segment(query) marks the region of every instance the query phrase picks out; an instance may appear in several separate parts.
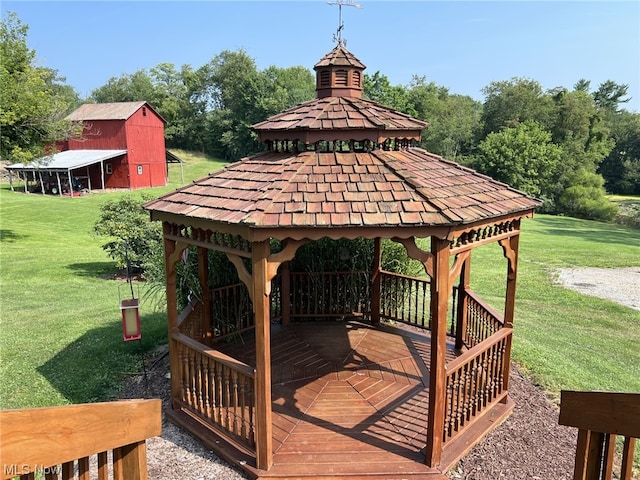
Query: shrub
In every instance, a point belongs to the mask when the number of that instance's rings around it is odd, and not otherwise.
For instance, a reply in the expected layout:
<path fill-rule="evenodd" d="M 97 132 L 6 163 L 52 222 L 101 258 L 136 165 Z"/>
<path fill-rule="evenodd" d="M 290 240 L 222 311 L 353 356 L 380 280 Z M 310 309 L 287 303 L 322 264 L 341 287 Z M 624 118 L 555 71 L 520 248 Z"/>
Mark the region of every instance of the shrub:
<path fill-rule="evenodd" d="M 579 218 L 607 221 L 613 220 L 618 212 L 618 207 L 606 197 L 606 192 L 604 188 L 604 180 L 602 176 L 583 169 L 580 169 L 567 175 L 566 182 L 567 186 L 557 200 L 558 210 L 568 215 Z"/>
<path fill-rule="evenodd" d="M 143 204 L 152 198 L 144 195 L 140 198 L 129 195 L 108 201 L 100 207 L 100 216 L 93 228 L 94 234 L 110 238 L 102 247 L 116 263 L 117 268 L 126 268 L 128 259 L 134 271 L 143 272 L 145 263 L 152 257 L 154 251 L 162 251 L 162 243 L 161 224 L 157 222 L 150 222 L 149 213 L 143 208 Z"/>

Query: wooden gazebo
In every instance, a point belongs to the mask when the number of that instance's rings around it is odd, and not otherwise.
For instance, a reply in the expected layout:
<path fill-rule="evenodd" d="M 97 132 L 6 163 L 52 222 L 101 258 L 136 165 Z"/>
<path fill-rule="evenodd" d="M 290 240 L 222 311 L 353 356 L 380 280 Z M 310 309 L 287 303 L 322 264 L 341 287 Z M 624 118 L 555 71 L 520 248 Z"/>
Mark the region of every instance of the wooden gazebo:
<path fill-rule="evenodd" d="M 253 126 L 267 149 L 146 204 L 153 220 L 163 221 L 172 395 L 167 414 L 253 478 L 441 478 L 470 448 L 509 414 L 514 406 L 508 395 L 520 222 L 533 214 L 540 202 L 504 184 L 414 146 L 428 124 L 361 97 L 364 65 L 340 43 L 315 65 L 318 96 Z M 369 272 L 291 272 L 287 266 L 302 245 L 322 239 L 370 239 L 374 244 L 374 261 Z M 471 253 L 477 246 L 498 243 L 507 261 L 503 313 L 491 309 L 471 288 Z M 425 278 L 409 277 L 381 270 L 381 241 L 396 241 L 425 266 Z M 177 268 L 188 248 L 197 252 L 201 293 L 179 312 Z M 237 269 L 241 284 L 213 288 L 209 285 L 208 252 L 222 251 Z"/>

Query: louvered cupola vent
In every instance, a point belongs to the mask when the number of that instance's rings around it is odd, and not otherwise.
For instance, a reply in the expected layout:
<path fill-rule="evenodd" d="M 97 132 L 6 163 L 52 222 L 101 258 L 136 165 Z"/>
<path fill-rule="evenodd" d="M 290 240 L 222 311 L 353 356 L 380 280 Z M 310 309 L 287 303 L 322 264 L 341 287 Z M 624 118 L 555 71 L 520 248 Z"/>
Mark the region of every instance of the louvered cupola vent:
<path fill-rule="evenodd" d="M 352 54 L 345 49 L 343 45 L 339 44 L 330 52 L 317 63 L 314 67 L 316 71 L 316 84 L 317 98 L 332 97 L 347 97 L 362 98 L 362 72 L 366 67 Z"/>

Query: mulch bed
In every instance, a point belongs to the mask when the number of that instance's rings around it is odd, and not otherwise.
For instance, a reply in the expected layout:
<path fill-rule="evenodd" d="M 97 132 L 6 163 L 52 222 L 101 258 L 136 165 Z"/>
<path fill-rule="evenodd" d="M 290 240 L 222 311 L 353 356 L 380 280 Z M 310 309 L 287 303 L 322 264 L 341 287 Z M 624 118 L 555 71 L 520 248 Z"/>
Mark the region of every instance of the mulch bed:
<path fill-rule="evenodd" d="M 510 393 L 516 405 L 512 415 L 471 450 L 447 475 L 452 480 L 494 480 L 499 479 L 520 480 L 569 480 L 573 478 L 573 471 L 577 433 L 575 429 L 558 425 L 558 407 L 513 364 L 511 374 Z M 148 440 L 148 460 L 150 477 L 154 479 L 176 479 L 177 473 L 182 480 L 234 478 L 240 479 L 245 477 L 216 456 L 199 445 L 190 435 L 171 424 L 164 422 L 162 438 Z M 148 358 L 146 381 L 142 375 L 132 378 L 126 390 L 121 394 L 121 398 L 161 398 L 166 408 L 170 395 L 168 357 L 164 346 Z M 172 457 L 174 450 L 178 460 Z"/>

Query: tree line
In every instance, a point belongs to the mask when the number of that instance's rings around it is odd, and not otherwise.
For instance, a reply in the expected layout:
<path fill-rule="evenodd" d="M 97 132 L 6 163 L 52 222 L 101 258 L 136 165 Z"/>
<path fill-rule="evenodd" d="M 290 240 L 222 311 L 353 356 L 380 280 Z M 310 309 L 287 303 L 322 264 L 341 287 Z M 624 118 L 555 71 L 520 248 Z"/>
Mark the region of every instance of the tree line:
<path fill-rule="evenodd" d="M 570 88 L 560 87 L 546 90 L 534 79 L 520 78 L 492 82 L 483 89 L 484 101 L 456 94 L 422 76 L 414 76 L 408 85 L 392 85 L 386 75 L 378 71 L 372 74 L 365 73 L 363 96 L 428 122 L 430 126 L 423 134 L 422 147 L 445 158 L 470 167 L 544 200 L 543 212 L 605 220 L 616 214 L 616 206 L 607 200 L 606 193 L 640 195 L 640 114 L 622 108 L 628 100 L 628 86 L 610 80 L 594 87 L 584 78 Z M 2 20 L 0 54 L 2 160 L 21 161 L 33 156 L 51 139 L 74 134 L 73 127 L 59 121 L 83 102 L 114 102 L 147 100 L 167 122 L 165 133 L 167 147 L 199 151 L 230 161 L 263 150 L 250 126 L 292 106 L 315 97 L 315 76 L 311 70 L 300 66 L 284 68 L 273 66 L 260 70 L 253 59 L 243 50 L 224 50 L 200 67 L 167 63 L 114 77 L 82 100 L 55 70 L 34 65 L 35 52 L 27 47 L 27 27 L 12 13 Z"/>

